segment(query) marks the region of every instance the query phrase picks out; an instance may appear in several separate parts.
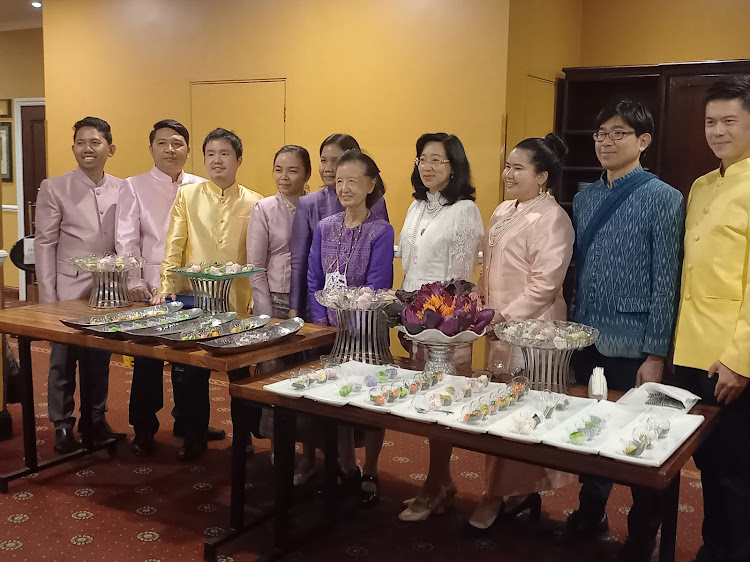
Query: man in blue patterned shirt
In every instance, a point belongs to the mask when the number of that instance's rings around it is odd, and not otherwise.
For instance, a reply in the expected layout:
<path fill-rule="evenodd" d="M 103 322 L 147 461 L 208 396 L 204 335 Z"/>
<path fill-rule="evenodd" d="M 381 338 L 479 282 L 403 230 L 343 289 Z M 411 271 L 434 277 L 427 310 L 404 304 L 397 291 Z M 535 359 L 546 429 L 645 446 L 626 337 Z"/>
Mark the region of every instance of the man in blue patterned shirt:
<path fill-rule="evenodd" d="M 654 123 L 650 112 L 640 103 L 622 100 L 602 110 L 597 117 L 598 130 L 594 135 L 596 154 L 605 172 L 600 179 L 579 192 L 574 198 L 573 209 L 576 238 L 575 256 L 577 283 L 571 310 L 573 320 L 598 328 L 600 335 L 595 345 L 577 353 L 572 361 L 578 384 L 587 384 L 594 368 L 603 366 L 609 389 L 625 391 L 646 382 L 660 382 L 674 329 L 681 248 L 684 229 L 684 202 L 681 193 L 641 168 L 640 157 L 651 143 Z M 628 517 L 629 535 L 621 554 L 624 560 L 650 560 L 661 521 L 661 494 L 649 488 L 632 487 L 633 504 Z M 613 483 L 600 478 L 581 476 L 580 508 L 569 517 L 565 530 L 566 539 L 603 534 L 608 531 L 606 505 Z"/>

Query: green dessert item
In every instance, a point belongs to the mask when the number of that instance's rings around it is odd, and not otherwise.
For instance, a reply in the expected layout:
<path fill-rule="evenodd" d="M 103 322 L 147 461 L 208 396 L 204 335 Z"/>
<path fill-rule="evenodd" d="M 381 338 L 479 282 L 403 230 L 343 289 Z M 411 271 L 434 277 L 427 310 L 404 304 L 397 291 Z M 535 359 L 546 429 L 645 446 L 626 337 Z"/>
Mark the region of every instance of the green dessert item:
<path fill-rule="evenodd" d="M 569 434 L 569 438 L 570 442 L 575 445 L 581 445 L 587 441 L 587 435 L 582 431 L 575 431 Z"/>
<path fill-rule="evenodd" d="M 353 385 L 345 385 L 339 389 L 339 392 L 340 396 L 344 397 L 351 393 L 353 389 Z"/>
<path fill-rule="evenodd" d="M 384 370 L 382 370 L 377 373 L 378 378 L 378 382 L 383 383 L 387 382 L 388 379 L 387 374 Z"/>
<path fill-rule="evenodd" d="M 408 391 L 407 388 L 402 386 L 400 389 L 400 397 L 403 398 L 407 396 L 408 395 Z"/>

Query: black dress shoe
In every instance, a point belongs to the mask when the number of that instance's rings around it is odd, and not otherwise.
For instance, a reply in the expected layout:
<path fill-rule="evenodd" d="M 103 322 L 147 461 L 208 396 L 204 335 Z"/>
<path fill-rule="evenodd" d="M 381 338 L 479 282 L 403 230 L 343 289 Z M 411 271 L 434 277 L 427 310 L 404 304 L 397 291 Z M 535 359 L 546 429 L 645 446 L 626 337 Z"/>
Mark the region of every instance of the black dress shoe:
<path fill-rule="evenodd" d="M 185 462 L 194 460 L 200 457 L 207 449 L 207 442 L 202 440 L 195 440 L 186 438 L 178 451 L 178 459 Z"/>
<path fill-rule="evenodd" d="M 110 427 L 105 417 L 101 416 L 94 419 L 91 426 L 91 436 L 95 445 L 111 439 L 123 439 L 126 434 L 116 432 Z M 87 433 L 87 428 L 83 423 L 79 422 L 78 428 L 80 433 L 84 435 Z"/>
<path fill-rule="evenodd" d="M 138 457 L 145 457 L 153 454 L 155 447 L 154 435 L 150 433 L 137 433 L 133 439 L 131 448 L 134 455 Z"/>
<path fill-rule="evenodd" d="M 55 429 L 55 437 L 54 450 L 59 454 L 68 454 L 81 448 L 81 444 L 75 439 L 73 429 Z"/>
<path fill-rule="evenodd" d="M 559 539 L 565 542 L 573 542 L 579 539 L 592 539 L 606 535 L 609 531 L 608 518 L 606 513 L 601 517 L 592 517 L 584 513 L 580 509 L 573 512 L 568 518 L 563 529 L 557 533 Z"/>
<path fill-rule="evenodd" d="M 208 427 L 206 435 L 207 441 L 218 441 L 226 439 L 226 433 L 224 430 L 211 427 Z"/>
<path fill-rule="evenodd" d="M 206 434 L 206 441 L 213 441 L 224 440 L 226 437 L 226 432 L 223 430 L 211 427 L 208 427 Z M 186 433 L 182 425 L 175 424 L 173 428 L 173 435 L 176 437 L 185 438 Z"/>

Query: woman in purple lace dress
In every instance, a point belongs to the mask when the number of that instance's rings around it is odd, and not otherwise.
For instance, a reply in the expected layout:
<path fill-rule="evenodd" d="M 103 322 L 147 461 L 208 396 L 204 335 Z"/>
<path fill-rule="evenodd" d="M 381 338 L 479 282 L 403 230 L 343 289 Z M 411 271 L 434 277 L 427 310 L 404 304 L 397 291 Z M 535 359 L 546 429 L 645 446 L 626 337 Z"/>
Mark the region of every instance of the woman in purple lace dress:
<path fill-rule="evenodd" d="M 336 177 L 336 161 L 346 150 L 360 150 L 359 143 L 349 134 L 335 133 L 326 138 L 321 144 L 320 151 L 319 173 L 323 183 L 323 188 L 300 198 L 297 205 L 292 228 L 292 235 L 290 240 L 291 264 L 290 317 L 302 316 L 306 321 L 310 321 L 309 312 L 307 277 L 308 271 L 308 260 L 314 231 L 321 220 L 334 214 L 344 212 L 344 207 L 337 197 L 335 185 Z M 374 218 L 389 220 L 384 198 L 380 197 L 369 210 Z"/>
<path fill-rule="evenodd" d="M 377 165 L 370 157 L 358 151 L 351 150 L 344 153 L 338 159 L 336 173 L 336 193 L 344 211 L 321 220 L 315 229 L 308 264 L 308 295 L 313 322 L 318 324 L 336 325 L 335 312 L 327 309 L 315 300 L 315 292 L 333 283 L 357 287 L 368 286 L 375 290 L 391 288 L 393 280 L 394 229 L 388 222 L 372 215 L 371 208 L 383 198 L 385 190 Z M 352 428 L 341 428 L 339 435 L 339 459 L 342 472 L 341 479 L 349 488 L 359 485 L 363 502 L 372 505 L 378 498 L 377 462 L 384 436 L 384 430 L 378 429 L 365 431 L 366 458 L 361 477 L 354 456 L 354 438 Z"/>

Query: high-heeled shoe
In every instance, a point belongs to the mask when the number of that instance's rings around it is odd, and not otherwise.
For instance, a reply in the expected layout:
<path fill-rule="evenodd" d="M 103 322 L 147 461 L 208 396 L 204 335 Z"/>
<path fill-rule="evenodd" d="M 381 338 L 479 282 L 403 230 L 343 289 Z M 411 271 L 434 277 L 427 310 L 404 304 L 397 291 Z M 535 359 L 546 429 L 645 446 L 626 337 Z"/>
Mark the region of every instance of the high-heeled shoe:
<path fill-rule="evenodd" d="M 481 500 L 468 520 L 468 525 L 470 533 L 477 536 L 488 533 L 490 529 L 499 519 L 505 507 L 505 503 L 503 498 L 490 497 L 485 492 Z"/>
<path fill-rule="evenodd" d="M 532 521 L 537 522 L 541 519 L 541 514 L 542 501 L 540 493 L 533 493 L 528 495 L 521 501 L 511 508 L 506 502 L 501 510 L 502 515 L 509 518 L 514 518 L 516 517 L 525 511 L 529 511 L 529 516 Z"/>
<path fill-rule="evenodd" d="M 452 505 L 454 496 L 449 497 L 446 492 L 445 486 L 439 490 L 438 496 L 426 498 L 419 496 L 404 510 L 398 516 L 401 521 L 423 521 L 429 518 L 433 514 L 443 514 Z"/>
<path fill-rule="evenodd" d="M 454 501 L 457 494 L 457 488 L 454 482 L 452 481 L 446 486 L 444 488 L 448 501 L 449 501 L 451 505 Z M 409 507 L 417 498 L 409 498 L 402 502 L 405 507 Z"/>
<path fill-rule="evenodd" d="M 379 479 L 377 475 L 364 474 L 361 479 L 361 487 L 360 494 L 361 502 L 363 505 L 368 507 L 373 506 L 378 502 L 380 489 L 379 484 Z"/>

